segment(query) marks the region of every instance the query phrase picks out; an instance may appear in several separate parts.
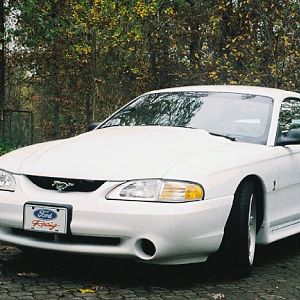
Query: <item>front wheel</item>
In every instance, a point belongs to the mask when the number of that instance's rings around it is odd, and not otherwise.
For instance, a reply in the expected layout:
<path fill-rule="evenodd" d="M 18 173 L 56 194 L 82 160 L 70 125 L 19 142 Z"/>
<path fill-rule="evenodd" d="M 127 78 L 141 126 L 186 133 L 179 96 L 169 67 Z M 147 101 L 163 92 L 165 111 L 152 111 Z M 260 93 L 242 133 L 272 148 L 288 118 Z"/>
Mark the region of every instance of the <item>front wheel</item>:
<path fill-rule="evenodd" d="M 257 214 L 256 195 L 254 183 L 251 181 L 246 181 L 241 183 L 234 196 L 233 203 L 229 217 L 225 226 L 223 239 L 218 254 L 220 264 L 223 268 L 223 272 L 225 272 L 229 275 L 241 277 L 249 275 L 254 259 L 257 228 Z"/>

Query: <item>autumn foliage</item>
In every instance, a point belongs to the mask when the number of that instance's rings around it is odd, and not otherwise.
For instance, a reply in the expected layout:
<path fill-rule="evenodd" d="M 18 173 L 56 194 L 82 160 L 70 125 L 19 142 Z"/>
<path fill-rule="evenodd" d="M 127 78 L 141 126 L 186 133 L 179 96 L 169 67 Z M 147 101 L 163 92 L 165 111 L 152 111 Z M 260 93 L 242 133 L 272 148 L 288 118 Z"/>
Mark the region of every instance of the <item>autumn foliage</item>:
<path fill-rule="evenodd" d="M 35 117 L 35 141 L 71 136 L 80 133 L 93 121 L 102 120 L 116 109 L 144 91 L 171 86 L 202 84 L 236 84 L 255 85 L 282 88 L 290 90 L 300 90 L 300 4 L 298 0 L 222 0 L 218 1 L 190 0 L 124 0 L 120 1 L 104 0 L 6 0 L 7 14 L 7 57 L 6 108 L 32 110 Z"/>

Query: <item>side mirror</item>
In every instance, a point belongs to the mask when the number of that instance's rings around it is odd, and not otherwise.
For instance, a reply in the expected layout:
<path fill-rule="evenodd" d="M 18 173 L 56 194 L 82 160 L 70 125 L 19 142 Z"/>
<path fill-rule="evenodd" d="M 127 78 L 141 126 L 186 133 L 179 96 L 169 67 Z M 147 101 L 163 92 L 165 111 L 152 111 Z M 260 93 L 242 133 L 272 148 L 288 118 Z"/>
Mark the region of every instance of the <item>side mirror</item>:
<path fill-rule="evenodd" d="M 279 138 L 277 142 L 277 145 L 280 146 L 293 145 L 300 144 L 300 138 L 292 137 L 285 137 L 283 136 Z"/>
<path fill-rule="evenodd" d="M 94 130 L 98 125 L 99 127 L 100 122 L 97 122 L 90 124 L 87 129 L 88 132 Z"/>

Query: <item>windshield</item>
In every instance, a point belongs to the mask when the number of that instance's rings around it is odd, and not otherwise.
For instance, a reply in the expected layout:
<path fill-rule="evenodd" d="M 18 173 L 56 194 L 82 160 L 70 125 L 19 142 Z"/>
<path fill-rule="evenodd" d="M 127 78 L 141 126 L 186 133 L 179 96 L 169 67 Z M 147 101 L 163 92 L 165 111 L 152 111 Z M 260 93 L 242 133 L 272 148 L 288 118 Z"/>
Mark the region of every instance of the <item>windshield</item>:
<path fill-rule="evenodd" d="M 237 141 L 253 143 L 266 144 L 268 135 L 273 104 L 273 100 L 269 97 L 254 95 L 234 93 L 214 92 L 165 92 L 142 95 L 133 102 L 126 106 L 115 114 L 104 123 L 101 128 L 113 126 L 160 126 L 183 127 L 202 129 L 207 130 L 210 134 L 225 136 Z"/>

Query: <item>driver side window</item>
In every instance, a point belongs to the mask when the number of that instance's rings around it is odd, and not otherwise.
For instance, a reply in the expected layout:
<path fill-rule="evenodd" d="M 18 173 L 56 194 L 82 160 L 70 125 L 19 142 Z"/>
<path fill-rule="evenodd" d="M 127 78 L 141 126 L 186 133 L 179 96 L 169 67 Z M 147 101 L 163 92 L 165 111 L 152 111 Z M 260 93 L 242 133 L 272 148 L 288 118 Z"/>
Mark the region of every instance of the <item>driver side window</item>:
<path fill-rule="evenodd" d="M 294 132 L 294 129 L 298 129 L 296 131 L 300 133 L 300 99 L 292 98 L 288 98 L 290 99 L 285 99 L 282 103 L 282 104 L 279 117 L 279 129 L 284 136 L 288 136 L 291 134 L 290 133 Z"/>

